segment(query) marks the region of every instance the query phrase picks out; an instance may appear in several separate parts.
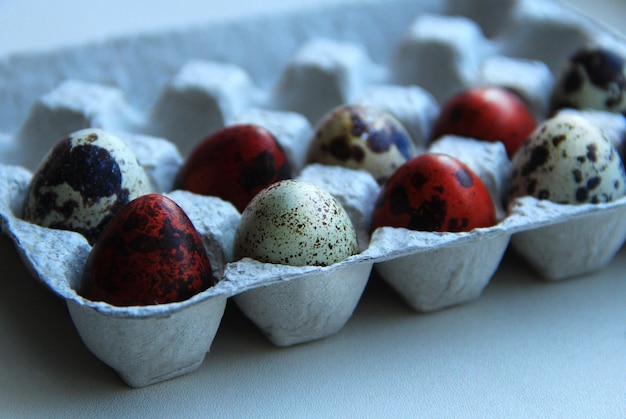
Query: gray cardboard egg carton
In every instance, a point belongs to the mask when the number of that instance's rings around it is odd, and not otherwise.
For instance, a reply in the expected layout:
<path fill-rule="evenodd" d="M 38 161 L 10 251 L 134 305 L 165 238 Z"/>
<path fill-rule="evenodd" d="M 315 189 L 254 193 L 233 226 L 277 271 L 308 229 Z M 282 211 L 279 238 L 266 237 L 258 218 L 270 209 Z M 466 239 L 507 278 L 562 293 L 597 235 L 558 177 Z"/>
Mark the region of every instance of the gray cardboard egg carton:
<path fill-rule="evenodd" d="M 117 40 L 43 54 L 7 57 L 0 60 L 0 85 L 6 96 L 0 119 L 0 224 L 33 274 L 65 301 L 84 344 L 131 386 L 141 387 L 193 371 L 202 363 L 217 332 L 227 301 L 231 298 L 275 345 L 285 346 L 322 338 L 341 330 L 356 306 L 374 268 L 416 311 L 433 311 L 479 298 L 510 244 L 546 279 L 558 280 L 598 270 L 607 265 L 626 239 L 626 198 L 609 204 L 565 206 L 528 198 L 519 199 L 507 213 L 500 205 L 498 225 L 465 233 L 433 233 L 383 227 L 370 236 L 368 226 L 374 200 L 380 187 L 368 173 L 336 167 L 306 165 L 305 155 L 315 122 L 332 107 L 348 102 L 374 105 L 394 113 L 408 128 L 420 149 L 426 149 L 432 123 L 446 97 L 463 88 L 477 84 L 494 84 L 512 88 L 526 99 L 540 120 L 546 114 L 549 94 L 557 73 L 569 54 L 582 45 L 599 44 L 625 52 L 625 43 L 584 17 L 546 1 L 442 1 L 402 1 L 343 4 L 325 8 Z M 201 234 L 220 283 L 184 302 L 144 307 L 117 307 L 84 299 L 75 292 L 90 246 L 80 234 L 39 227 L 19 219 L 26 185 L 44 154 L 67 133 L 86 127 L 100 127 L 118 135 L 132 147 L 159 192 L 167 194 L 185 210 Z M 266 264 L 248 259 L 232 262 L 232 239 L 241 214 L 221 199 L 172 190 L 174 174 L 193 145 L 218 128 L 241 121 L 261 124 L 277 135 L 299 177 L 327 189 L 345 206 L 356 228 L 361 252 L 331 267 L 296 267 Z M 500 204 L 510 164 L 503 146 L 448 136 L 428 149 L 455 155 L 474 169 L 488 187 L 496 203 Z M 597 112 L 582 112 L 586 117 L 600 122 L 619 147 L 626 132 L 624 117 Z"/>

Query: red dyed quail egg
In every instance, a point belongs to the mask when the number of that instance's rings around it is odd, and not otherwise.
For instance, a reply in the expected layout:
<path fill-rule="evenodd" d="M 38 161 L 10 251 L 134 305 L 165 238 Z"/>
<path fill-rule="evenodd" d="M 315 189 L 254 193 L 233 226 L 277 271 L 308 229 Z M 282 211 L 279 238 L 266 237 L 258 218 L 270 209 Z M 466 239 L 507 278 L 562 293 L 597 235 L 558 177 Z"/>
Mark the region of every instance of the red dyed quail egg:
<path fill-rule="evenodd" d="M 26 220 L 45 227 L 75 231 L 84 235 L 92 245 L 101 230 L 117 211 L 133 199 L 151 191 L 150 182 L 145 171 L 134 154 L 121 139 L 101 129 L 84 129 L 73 133 L 55 145 L 43 160 L 30 182 L 24 203 L 22 216 Z"/>
<path fill-rule="evenodd" d="M 514 93 L 506 89 L 498 87 L 475 87 L 459 93 L 445 103 L 435 123 L 433 133 L 433 140 L 445 135 L 455 135 L 493 142 L 499 141 L 503 143 L 510 158 L 517 150 L 521 144 L 534 129 L 536 125 L 535 119 L 526 104 Z"/>
<path fill-rule="evenodd" d="M 597 126 L 580 116 L 568 113 L 561 113 L 540 125 L 518 152 L 512 162 L 512 171 L 508 194 L 508 200 L 527 195 L 563 204 L 575 204 L 608 202 L 622 197 L 626 192 L 626 177 L 621 159 L 614 147 Z"/>
<path fill-rule="evenodd" d="M 626 114 L 626 62 L 623 57 L 609 50 L 601 48 L 584 48 L 574 53 L 563 70 L 552 94 L 551 103 L 552 113 L 562 108 L 589 109 L 594 109 Z"/>
<path fill-rule="evenodd" d="M 80 293 L 86 298 L 96 301 L 104 301 L 115 306 L 126 306 L 149 305 L 183 301 L 215 284 L 212 272 L 211 265 L 200 237 L 184 211 L 172 200 L 162 195 L 148 194 L 133 200 L 117 213 L 103 231 L 94 245 L 88 257 L 83 273 Z"/>
<path fill-rule="evenodd" d="M 264 128 L 250 124 L 240 124 L 226 127 L 209 136 L 193 149 L 186 161 L 179 170 L 177 181 L 177 187 L 194 193 L 219 197 L 234 204 L 241 213 L 253 196 L 269 185 L 277 181 L 291 178 L 291 167 L 282 148 L 271 133 Z"/>
<path fill-rule="evenodd" d="M 411 136 L 401 123 L 392 115 L 372 107 L 356 105 L 344 105 L 334 109 L 325 116 L 318 124 L 309 148 L 308 162 L 342 166 L 353 169 L 363 169 L 371 173 L 377 181 L 383 182 L 403 163 L 416 155 L 416 149 Z"/>
<path fill-rule="evenodd" d="M 444 231 L 455 232 L 468 231 L 476 228 L 493 226 L 496 222 L 495 207 L 487 189 L 478 176 L 464 164 L 457 159 L 446 154 L 428 153 L 416 157 L 401 166 L 389 179 L 381 191 L 376 201 L 372 217 L 372 231 L 379 227 L 388 226 L 420 231 Z"/>
<path fill-rule="evenodd" d="M 341 261 L 357 252 L 357 241 L 354 227 L 345 210 L 335 198 L 323 189 L 302 180 L 286 180 L 273 184 L 255 196 L 243 213 L 235 234 L 234 247 L 235 259 L 249 257 L 262 262 L 298 266 L 328 266 Z"/>

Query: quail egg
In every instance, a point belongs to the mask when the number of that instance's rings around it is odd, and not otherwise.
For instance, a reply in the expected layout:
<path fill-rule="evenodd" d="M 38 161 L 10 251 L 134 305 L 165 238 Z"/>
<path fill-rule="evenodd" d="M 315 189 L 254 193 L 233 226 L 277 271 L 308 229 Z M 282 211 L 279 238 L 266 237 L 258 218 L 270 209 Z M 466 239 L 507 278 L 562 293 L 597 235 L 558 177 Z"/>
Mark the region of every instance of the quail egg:
<path fill-rule="evenodd" d="M 391 114 L 370 106 L 354 105 L 344 105 L 331 110 L 317 125 L 314 136 L 309 147 L 308 162 L 342 166 L 352 169 L 362 169 L 370 172 L 379 183 L 383 182 L 403 163 L 417 154 L 413 139 L 401 123 Z"/>
<path fill-rule="evenodd" d="M 319 187 L 301 180 L 284 180 L 271 185 L 257 194 L 242 213 L 240 223 L 235 233 L 234 246 L 235 259 L 249 257 L 262 262 L 296 266 L 328 266 L 341 261 L 356 253 L 358 248 L 355 229 L 346 211 L 334 197 Z"/>
<path fill-rule="evenodd" d="M 148 194 L 137 198 L 129 203 L 116 214 L 105 228 L 94 245 L 87 259 L 81 282 L 81 295 L 95 301 L 104 301 L 115 306 L 129 306 L 161 304 L 185 300 L 215 284 L 210 263 L 202 240 L 184 211 L 171 199 L 159 194 Z"/>
<path fill-rule="evenodd" d="M 121 139 L 101 129 L 83 129 L 73 133 L 56 144 L 44 158 L 29 184 L 23 208 L 22 218 L 28 221 L 45 227 L 75 231 L 84 235 L 92 245 L 102 229 L 117 211 L 133 199 L 151 191 L 150 181 L 143 167 L 139 164 L 135 155 Z"/>
<path fill-rule="evenodd" d="M 521 144 L 536 127 L 536 122 L 530 110 L 524 101 L 514 93 L 504 88 L 492 86 L 471 88 L 452 97 L 444 105 L 435 123 L 433 134 L 433 140 L 445 135 L 454 135 L 466 137 L 492 142 L 501 141 L 505 147 L 509 156 L 513 156 Z"/>
<path fill-rule="evenodd" d="M 528 195 L 562 204 L 602 203 L 618 199 L 626 194 L 626 177 L 621 158 L 610 141 L 606 138 L 601 129 L 581 116 L 571 113 L 561 113 L 547 120 L 537 128 L 514 157 L 508 195 L 508 202 L 515 198 Z"/>
<path fill-rule="evenodd" d="M 553 92 L 551 100 L 551 108 L 553 114 L 561 108 L 594 109 L 626 114 L 626 62 L 623 57 L 612 51 L 604 48 L 584 48 L 574 53 L 563 70 Z"/>
<path fill-rule="evenodd" d="M 283 149 L 272 134 L 265 128 L 251 124 L 237 124 L 220 129 L 206 138 L 194 148 L 180 169 L 177 178 L 177 187 L 194 193 L 219 197 L 232 203 L 241 213 L 255 194 L 273 182 L 291 178 L 291 168 Z"/>
<path fill-rule="evenodd" d="M 379 227 L 388 226 L 421 231 L 445 231 L 454 232 L 469 231 L 475 228 L 493 226 L 496 222 L 495 207 L 487 188 L 475 173 L 459 160 L 449 155 L 436 153 L 426 153 L 409 160 L 392 175 L 381 191 L 376 201 L 372 217 L 372 231 Z"/>

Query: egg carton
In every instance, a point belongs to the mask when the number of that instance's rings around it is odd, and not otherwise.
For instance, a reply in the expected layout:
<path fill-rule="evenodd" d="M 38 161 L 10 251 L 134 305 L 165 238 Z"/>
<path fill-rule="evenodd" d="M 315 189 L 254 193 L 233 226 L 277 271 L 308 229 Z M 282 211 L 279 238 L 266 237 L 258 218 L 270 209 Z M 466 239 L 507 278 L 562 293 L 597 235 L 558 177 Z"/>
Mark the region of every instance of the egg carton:
<path fill-rule="evenodd" d="M 526 99 L 535 115 L 544 118 L 555 76 L 571 52 L 586 44 L 602 45 L 624 53 L 626 43 L 586 17 L 550 1 L 515 1 L 459 0 L 418 2 L 396 0 L 388 2 L 360 2 L 242 21 L 183 29 L 175 32 L 121 39 L 33 56 L 11 56 L 0 60 L 0 87 L 11 100 L 0 115 L 0 227 L 12 239 L 27 268 L 66 303 L 73 322 L 85 345 L 132 387 L 142 387 L 193 371 L 202 363 L 217 332 L 227 302 L 233 301 L 276 346 L 286 346 L 323 338 L 339 331 L 351 316 L 374 269 L 418 312 L 427 312 L 478 299 L 502 260 L 510 244 L 546 279 L 555 280 L 579 276 L 605 267 L 626 240 L 626 198 L 607 204 L 560 205 L 525 197 L 506 210 L 501 204 L 510 163 L 502 144 L 449 136 L 429 145 L 430 133 L 441 104 L 452 92 L 478 84 L 493 84 L 513 89 Z M 203 238 L 219 284 L 183 302 L 141 307 L 117 307 L 83 298 L 76 292 L 90 245 L 79 233 L 43 228 L 19 219 L 27 185 L 44 154 L 66 134 L 87 127 L 99 127 L 118 135 L 132 148 L 158 192 L 168 195 L 184 209 Z M 360 253 L 330 267 L 298 267 L 261 263 L 247 258 L 233 262 L 232 243 L 240 215 L 234 207 L 218 198 L 172 190 L 174 175 L 193 146 L 208 134 L 224 126 L 245 122 L 255 123 L 270 129 L 284 148 L 297 177 L 320 186 L 337 198 L 348 212 L 357 232 Z M 431 233 L 384 227 L 370 234 L 369 220 L 380 186 L 367 172 L 306 163 L 306 150 L 317 120 L 333 107 L 346 103 L 370 104 L 393 113 L 410 131 L 418 149 L 452 154 L 468 164 L 485 183 L 497 205 L 498 224 L 462 233 Z M 626 132 L 624 117 L 601 112 L 573 111 L 602 124 L 608 136 L 620 147 Z M 212 39 L 229 39 L 229 43 L 214 43 Z M 255 45 L 254 54 L 244 45 Z"/>

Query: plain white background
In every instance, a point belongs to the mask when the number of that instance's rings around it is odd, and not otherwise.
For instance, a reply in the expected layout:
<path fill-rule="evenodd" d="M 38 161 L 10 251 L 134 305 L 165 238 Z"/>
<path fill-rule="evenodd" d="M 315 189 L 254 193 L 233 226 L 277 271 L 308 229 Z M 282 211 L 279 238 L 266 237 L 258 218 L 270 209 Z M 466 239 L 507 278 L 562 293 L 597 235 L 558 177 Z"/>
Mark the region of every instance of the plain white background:
<path fill-rule="evenodd" d="M 199 370 L 189 375 L 143 389 L 130 389 L 107 367 L 90 354 L 79 339 L 64 305 L 28 275 L 7 238 L 1 237 L 0 246 L 3 264 L 3 290 L 0 294 L 0 416 L 180 417 L 185 416 L 255 417 L 342 416 L 383 417 L 448 416 L 623 417 L 626 411 L 626 282 L 626 253 L 623 249 L 606 271 L 555 285 L 537 281 L 532 271 L 510 253 L 478 302 L 427 315 L 418 315 L 407 308 L 391 290 L 376 280 L 370 284 L 352 319 L 339 334 L 324 340 L 285 349 L 274 348 L 236 309 L 228 309 L 209 356 Z M 15 52 L 38 51 L 131 34 L 294 7 L 307 2 L 295 0 L 207 2 L 187 0 L 94 2 L 25 0 L 0 2 L 0 56 Z M 570 1 L 626 33 L 626 4 L 621 0 Z M 333 0 L 317 0 L 320 6 Z"/>

